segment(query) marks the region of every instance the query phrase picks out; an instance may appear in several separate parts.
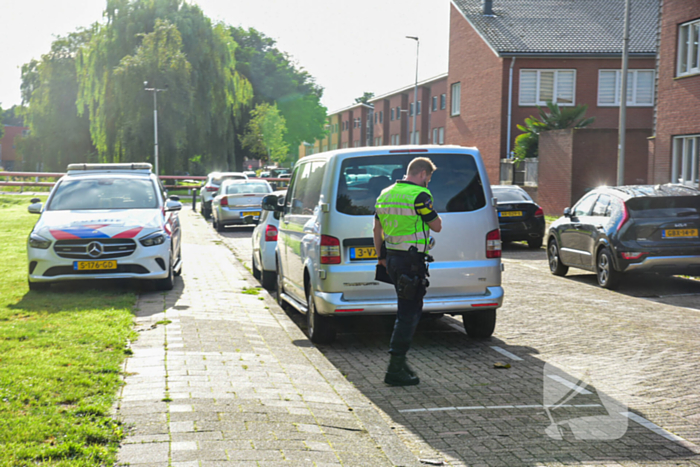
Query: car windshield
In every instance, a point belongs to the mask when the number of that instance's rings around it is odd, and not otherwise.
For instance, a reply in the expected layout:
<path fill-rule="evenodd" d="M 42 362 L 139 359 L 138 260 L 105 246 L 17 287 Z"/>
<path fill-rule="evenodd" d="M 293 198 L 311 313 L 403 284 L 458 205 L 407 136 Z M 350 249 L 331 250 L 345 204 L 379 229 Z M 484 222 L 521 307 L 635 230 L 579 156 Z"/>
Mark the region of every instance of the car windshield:
<path fill-rule="evenodd" d="M 269 193 L 272 191 L 270 185 L 264 182 L 250 182 L 246 183 L 233 183 L 225 185 L 224 190 L 226 194 L 247 194 L 258 193 L 260 194 Z"/>
<path fill-rule="evenodd" d="M 95 210 L 118 209 L 153 209 L 159 207 L 155 189 L 150 179 L 117 178 L 96 178 L 94 179 L 87 179 L 65 180 L 60 183 L 51 199 L 47 210 L 55 211 L 62 210 Z"/>
<path fill-rule="evenodd" d="M 511 202 L 532 201 L 530 197 L 526 193 L 519 190 L 511 189 L 499 189 L 493 188 L 493 195 L 497 198 L 498 202 Z"/>
<path fill-rule="evenodd" d="M 374 213 L 376 200 L 383 189 L 404 177 L 408 165 L 415 155 L 411 154 L 395 154 L 390 155 L 348 158 L 342 162 L 337 199 L 337 211 L 351 215 L 370 215 Z M 477 210 L 485 206 L 486 202 L 481 179 L 473 156 L 466 154 L 430 154 L 429 157 L 437 168 L 428 187 L 434 197 L 433 204 L 437 212 L 464 212 Z"/>
<path fill-rule="evenodd" d="M 688 196 L 686 197 L 646 197 L 629 199 L 626 203 L 632 217 L 637 218 L 685 217 L 690 216 L 697 217 L 700 212 L 700 196 Z"/>

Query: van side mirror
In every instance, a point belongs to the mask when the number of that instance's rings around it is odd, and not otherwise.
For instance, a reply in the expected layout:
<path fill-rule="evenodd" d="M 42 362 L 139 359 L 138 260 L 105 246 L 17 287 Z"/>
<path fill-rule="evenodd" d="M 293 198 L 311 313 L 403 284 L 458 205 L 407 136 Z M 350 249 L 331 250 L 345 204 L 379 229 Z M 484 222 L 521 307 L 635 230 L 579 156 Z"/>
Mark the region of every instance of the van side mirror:
<path fill-rule="evenodd" d="M 266 195 L 262 200 L 262 209 L 268 211 L 275 211 L 280 212 L 284 209 L 279 203 L 279 199 L 277 195 Z"/>
<path fill-rule="evenodd" d="M 572 214 L 571 212 L 571 208 L 570 207 L 566 207 L 563 213 L 564 217 L 570 218 Z"/>

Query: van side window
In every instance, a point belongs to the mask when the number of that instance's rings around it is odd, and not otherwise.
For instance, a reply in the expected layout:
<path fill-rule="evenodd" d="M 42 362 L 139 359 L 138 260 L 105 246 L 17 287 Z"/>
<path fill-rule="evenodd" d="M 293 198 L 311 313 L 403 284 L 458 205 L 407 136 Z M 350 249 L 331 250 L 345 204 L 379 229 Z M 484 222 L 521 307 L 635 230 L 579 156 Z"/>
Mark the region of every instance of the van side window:
<path fill-rule="evenodd" d="M 298 168 L 298 172 L 291 198 L 291 214 L 296 215 L 311 215 L 318 204 L 320 196 L 322 182 L 325 169 L 326 161 L 314 161 L 303 165 Z"/>

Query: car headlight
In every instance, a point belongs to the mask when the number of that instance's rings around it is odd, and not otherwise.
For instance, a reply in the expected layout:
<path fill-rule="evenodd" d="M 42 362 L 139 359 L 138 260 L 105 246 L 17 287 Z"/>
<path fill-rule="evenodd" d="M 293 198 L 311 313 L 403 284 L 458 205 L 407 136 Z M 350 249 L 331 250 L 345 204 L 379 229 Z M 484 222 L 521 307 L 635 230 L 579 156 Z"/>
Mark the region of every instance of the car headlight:
<path fill-rule="evenodd" d="M 163 244 L 166 240 L 166 234 L 162 231 L 158 231 L 143 237 L 139 239 L 140 243 L 144 246 L 147 247 Z"/>
<path fill-rule="evenodd" d="M 29 247 L 39 249 L 48 249 L 52 242 L 49 240 L 33 232 L 32 232 L 29 237 L 28 243 Z"/>

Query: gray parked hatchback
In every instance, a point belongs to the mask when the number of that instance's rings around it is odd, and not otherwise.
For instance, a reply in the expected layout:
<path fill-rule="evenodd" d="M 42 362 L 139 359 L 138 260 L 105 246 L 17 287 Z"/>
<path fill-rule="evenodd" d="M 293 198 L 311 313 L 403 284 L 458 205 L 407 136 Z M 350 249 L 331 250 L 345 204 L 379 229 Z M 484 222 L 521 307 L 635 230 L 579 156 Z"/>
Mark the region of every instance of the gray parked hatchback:
<path fill-rule="evenodd" d="M 307 315 L 309 337 L 315 342 L 329 342 L 335 338 L 336 328 L 333 317 L 353 315 L 395 314 L 397 310 L 396 294 L 392 286 L 375 280 L 376 255 L 372 237 L 374 206 L 380 191 L 404 177 L 409 161 L 418 156 L 430 158 L 437 167 L 429 186 L 434 198 L 434 206 L 442 218 L 443 231 L 434 235 L 436 243 L 430 253 L 436 260 L 430 264 L 430 286 L 424 301 L 423 313 L 462 315 L 465 329 L 472 337 L 489 337 L 494 331 L 497 309 L 504 299 L 501 284 L 501 246 L 498 220 L 486 171 L 477 149 L 452 146 L 391 146 L 338 150 L 305 157 L 296 164 L 286 196 L 282 200 L 270 195 L 263 200 L 263 209 L 280 211 L 279 232 L 276 253 L 278 300 L 283 307 L 288 304 Z"/>

